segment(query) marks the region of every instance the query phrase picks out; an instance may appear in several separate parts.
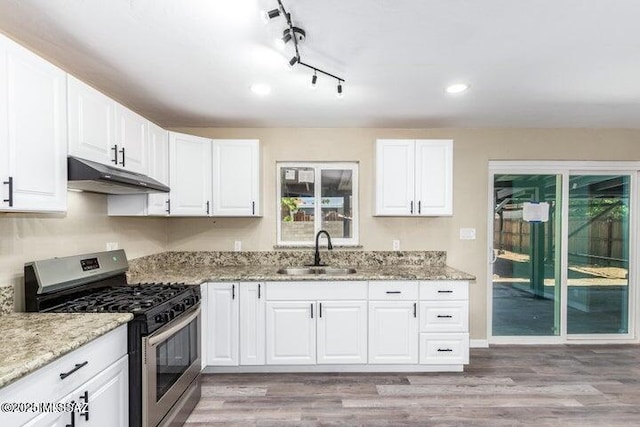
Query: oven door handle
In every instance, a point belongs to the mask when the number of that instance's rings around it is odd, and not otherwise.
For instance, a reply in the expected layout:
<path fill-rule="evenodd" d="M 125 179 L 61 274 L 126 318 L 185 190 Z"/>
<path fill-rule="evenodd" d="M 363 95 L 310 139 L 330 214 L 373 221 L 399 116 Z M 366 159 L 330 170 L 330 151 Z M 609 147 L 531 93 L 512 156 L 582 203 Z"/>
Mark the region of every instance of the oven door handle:
<path fill-rule="evenodd" d="M 170 328 L 164 331 L 158 332 L 148 337 L 148 346 L 154 346 L 164 341 L 179 330 L 186 326 L 196 318 L 201 313 L 201 308 L 197 307 L 192 313 L 180 320 L 176 323 L 172 324 Z"/>

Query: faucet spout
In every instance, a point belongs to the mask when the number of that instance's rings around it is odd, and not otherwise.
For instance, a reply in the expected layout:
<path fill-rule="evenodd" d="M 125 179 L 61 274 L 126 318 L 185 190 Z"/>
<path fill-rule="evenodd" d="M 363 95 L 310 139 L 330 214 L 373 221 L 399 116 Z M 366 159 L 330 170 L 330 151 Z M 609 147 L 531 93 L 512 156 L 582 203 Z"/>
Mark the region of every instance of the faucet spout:
<path fill-rule="evenodd" d="M 329 234 L 326 230 L 319 230 L 315 238 L 315 248 L 314 261 L 313 266 L 322 266 L 326 264 L 321 263 L 321 259 L 319 249 L 319 239 L 321 234 L 322 234 L 326 235 L 327 241 L 328 242 L 327 247 L 328 250 L 332 250 L 333 248 L 330 235 Z"/>

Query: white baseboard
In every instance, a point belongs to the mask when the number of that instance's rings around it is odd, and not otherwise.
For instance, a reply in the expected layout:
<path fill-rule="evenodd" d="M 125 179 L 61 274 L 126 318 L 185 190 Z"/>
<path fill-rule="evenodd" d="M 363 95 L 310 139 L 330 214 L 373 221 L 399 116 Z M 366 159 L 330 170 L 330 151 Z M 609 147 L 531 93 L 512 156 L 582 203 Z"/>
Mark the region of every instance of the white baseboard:
<path fill-rule="evenodd" d="M 470 348 L 487 348 L 489 347 L 489 343 L 487 339 L 470 339 Z"/>
<path fill-rule="evenodd" d="M 428 365 L 422 364 L 400 365 L 387 365 L 380 364 L 376 365 L 271 365 L 249 366 L 207 366 L 203 369 L 202 373 L 319 373 L 342 372 L 354 373 L 363 372 L 462 372 L 465 365 Z"/>

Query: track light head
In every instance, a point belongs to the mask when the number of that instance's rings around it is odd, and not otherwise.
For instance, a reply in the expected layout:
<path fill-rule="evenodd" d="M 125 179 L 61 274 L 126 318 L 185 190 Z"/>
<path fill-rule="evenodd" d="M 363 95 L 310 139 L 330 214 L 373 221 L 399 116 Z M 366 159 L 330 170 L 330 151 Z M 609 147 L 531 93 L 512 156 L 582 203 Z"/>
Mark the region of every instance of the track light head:
<path fill-rule="evenodd" d="M 280 16 L 280 10 L 278 9 L 273 9 L 269 11 L 262 11 L 261 13 L 261 17 L 264 22 L 267 23 L 272 19 L 276 18 L 276 17 Z"/>
<path fill-rule="evenodd" d="M 311 89 L 316 89 L 317 87 L 317 75 L 315 71 L 314 70 L 314 75 L 312 76 L 311 85 Z"/>
<path fill-rule="evenodd" d="M 298 62 L 298 58 L 299 57 L 296 56 L 292 57 L 288 64 L 292 67 Z"/>
<path fill-rule="evenodd" d="M 337 90 L 337 96 L 338 98 L 342 98 L 343 96 L 343 90 L 342 86 L 341 81 L 338 81 Z"/>

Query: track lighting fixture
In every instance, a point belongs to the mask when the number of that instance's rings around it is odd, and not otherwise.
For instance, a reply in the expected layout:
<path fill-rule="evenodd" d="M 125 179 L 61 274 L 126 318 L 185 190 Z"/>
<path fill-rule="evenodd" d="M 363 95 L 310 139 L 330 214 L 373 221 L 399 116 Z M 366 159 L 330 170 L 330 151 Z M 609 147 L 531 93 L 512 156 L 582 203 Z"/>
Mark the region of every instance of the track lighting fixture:
<path fill-rule="evenodd" d="M 262 20 L 267 24 L 270 20 L 280 16 L 280 10 L 278 9 L 273 9 L 269 11 L 262 11 L 261 14 Z"/>
<path fill-rule="evenodd" d="M 266 12 L 262 12 L 263 19 L 267 22 L 281 15 L 286 19 L 286 27 L 283 31 L 283 37 L 276 40 L 276 44 L 280 49 L 284 49 L 289 42 L 293 41 L 293 47 L 296 54 L 289 60 L 289 64 L 292 68 L 297 64 L 314 71 L 311 82 L 311 87 L 314 88 L 317 86 L 317 72 L 326 76 L 337 80 L 337 96 L 342 98 L 343 94 L 342 84 L 346 81 L 344 79 L 321 69 L 303 62 L 301 56 L 299 49 L 299 43 L 305 40 L 306 32 L 301 28 L 293 25 L 292 21 L 291 14 L 287 12 L 281 0 L 277 0 L 278 8 Z"/>

